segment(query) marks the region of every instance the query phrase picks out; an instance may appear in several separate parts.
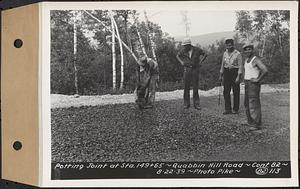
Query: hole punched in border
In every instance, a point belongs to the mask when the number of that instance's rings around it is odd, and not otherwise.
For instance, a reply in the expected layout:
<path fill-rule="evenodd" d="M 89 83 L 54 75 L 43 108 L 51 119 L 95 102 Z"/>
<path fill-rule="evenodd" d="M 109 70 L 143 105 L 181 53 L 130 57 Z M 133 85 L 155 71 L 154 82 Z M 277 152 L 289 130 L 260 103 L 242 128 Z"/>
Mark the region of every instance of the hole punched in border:
<path fill-rule="evenodd" d="M 14 47 L 17 48 L 21 48 L 23 45 L 23 41 L 20 39 L 16 39 L 14 42 Z"/>
<path fill-rule="evenodd" d="M 22 147 L 22 143 L 19 141 L 15 141 L 13 144 L 13 148 L 17 151 L 21 149 Z"/>

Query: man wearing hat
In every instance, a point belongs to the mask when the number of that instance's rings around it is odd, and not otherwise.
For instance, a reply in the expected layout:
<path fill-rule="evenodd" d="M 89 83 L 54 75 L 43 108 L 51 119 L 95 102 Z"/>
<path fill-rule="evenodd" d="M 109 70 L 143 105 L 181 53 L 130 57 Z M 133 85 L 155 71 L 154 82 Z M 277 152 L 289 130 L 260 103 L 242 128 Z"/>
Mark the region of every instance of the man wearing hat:
<path fill-rule="evenodd" d="M 223 92 L 225 104 L 225 110 L 224 115 L 229 114 L 237 114 L 239 110 L 240 100 L 240 82 L 243 71 L 242 57 L 240 52 L 234 48 L 234 43 L 233 39 L 227 39 L 225 40 L 226 50 L 223 55 L 221 67 L 219 80 L 224 83 L 223 84 L 224 88 Z M 232 109 L 231 102 L 231 90 L 233 90 L 233 107 Z"/>
<path fill-rule="evenodd" d="M 137 68 L 137 99 L 136 101 L 140 109 L 152 108 L 155 98 L 155 91 L 156 83 L 158 82 L 159 76 L 158 66 L 157 62 L 152 59 L 145 56 L 142 56 L 139 60 L 139 64 Z"/>
<path fill-rule="evenodd" d="M 245 72 L 244 76 L 245 88 L 245 99 L 244 104 L 245 106 L 248 125 L 252 126 L 250 130 L 260 130 L 261 128 L 261 113 L 260 94 L 261 80 L 264 78 L 268 71 L 267 68 L 258 57 L 255 56 L 254 52 L 254 48 L 253 44 L 249 43 L 246 43 L 243 47 L 244 52 L 246 59 L 244 65 Z"/>
<path fill-rule="evenodd" d="M 179 51 L 176 57 L 180 63 L 184 66 L 184 108 L 186 109 L 190 107 L 190 87 L 192 83 L 193 91 L 193 104 L 196 109 L 200 110 L 200 101 L 198 92 L 199 74 L 199 69 L 202 63 L 206 58 L 207 56 L 202 49 L 198 48 L 199 47 L 192 46 L 191 41 L 189 38 L 185 38 L 182 43 L 183 49 Z"/>

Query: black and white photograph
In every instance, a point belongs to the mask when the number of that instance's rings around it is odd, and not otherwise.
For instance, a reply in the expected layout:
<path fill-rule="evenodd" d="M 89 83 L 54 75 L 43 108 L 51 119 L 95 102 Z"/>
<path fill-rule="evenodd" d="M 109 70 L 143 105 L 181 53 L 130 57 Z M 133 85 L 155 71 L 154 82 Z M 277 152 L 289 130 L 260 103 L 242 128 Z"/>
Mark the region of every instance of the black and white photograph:
<path fill-rule="evenodd" d="M 276 178 L 291 178 L 291 136 L 292 132 L 290 110 L 291 79 L 291 64 L 298 64 L 291 61 L 291 11 L 286 8 L 265 8 L 248 9 L 244 7 L 228 9 L 222 8 L 201 9 L 180 7 L 175 9 L 158 7 L 154 9 L 141 3 L 137 8 L 96 8 L 50 9 L 50 67 L 51 123 L 51 180 L 120 179 L 153 178 L 166 179 L 200 178 L 253 178 L 257 179 Z"/>

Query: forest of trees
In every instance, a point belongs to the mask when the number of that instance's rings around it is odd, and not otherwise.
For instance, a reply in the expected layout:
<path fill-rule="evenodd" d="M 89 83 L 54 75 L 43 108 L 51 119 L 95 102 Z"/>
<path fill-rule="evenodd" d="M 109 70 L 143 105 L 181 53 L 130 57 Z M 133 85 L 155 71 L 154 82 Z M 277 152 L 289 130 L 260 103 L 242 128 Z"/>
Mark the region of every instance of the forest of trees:
<path fill-rule="evenodd" d="M 176 59 L 176 55 L 180 47 L 180 43 L 163 31 L 160 26 L 146 19 L 142 22 L 140 17 L 148 18 L 146 12 L 142 13 L 132 10 L 105 11 L 101 10 L 89 11 L 56 11 L 51 11 L 51 93 L 72 95 L 73 94 L 86 95 L 126 93 L 134 91 L 136 82 L 135 71 L 137 64 L 136 58 L 145 51 L 148 56 L 157 60 L 160 72 L 160 78 L 159 91 L 168 91 L 182 88 L 183 68 Z M 251 41 L 257 46 L 256 51 L 270 71 L 264 80 L 265 83 L 289 83 L 290 46 L 289 42 L 289 11 L 265 10 L 255 11 L 236 11 L 237 20 L 235 40 L 237 49 L 242 51 L 242 46 L 245 41 Z M 209 56 L 201 68 L 199 87 L 203 90 L 207 90 L 219 85 L 218 79 L 222 56 L 225 49 L 224 39 L 203 48 Z M 201 47 L 201 43 L 196 45 Z"/>

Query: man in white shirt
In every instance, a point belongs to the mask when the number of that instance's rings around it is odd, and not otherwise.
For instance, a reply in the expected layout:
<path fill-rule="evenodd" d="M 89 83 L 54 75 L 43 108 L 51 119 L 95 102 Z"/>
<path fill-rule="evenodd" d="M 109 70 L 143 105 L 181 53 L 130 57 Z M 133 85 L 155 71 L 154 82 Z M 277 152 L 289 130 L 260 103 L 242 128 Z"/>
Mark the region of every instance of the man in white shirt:
<path fill-rule="evenodd" d="M 248 125 L 252 126 L 250 130 L 260 130 L 261 128 L 261 111 L 260 94 L 261 80 L 264 78 L 268 71 L 267 68 L 258 57 L 255 56 L 254 52 L 254 48 L 253 44 L 248 43 L 243 46 L 244 53 L 246 57 L 245 63 L 244 65 L 245 73 L 244 77 L 245 87 L 245 99 L 244 104 L 245 106 Z"/>

